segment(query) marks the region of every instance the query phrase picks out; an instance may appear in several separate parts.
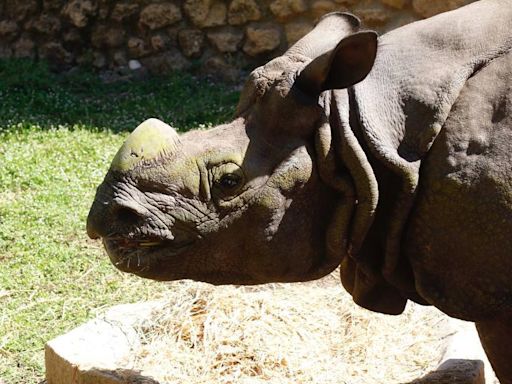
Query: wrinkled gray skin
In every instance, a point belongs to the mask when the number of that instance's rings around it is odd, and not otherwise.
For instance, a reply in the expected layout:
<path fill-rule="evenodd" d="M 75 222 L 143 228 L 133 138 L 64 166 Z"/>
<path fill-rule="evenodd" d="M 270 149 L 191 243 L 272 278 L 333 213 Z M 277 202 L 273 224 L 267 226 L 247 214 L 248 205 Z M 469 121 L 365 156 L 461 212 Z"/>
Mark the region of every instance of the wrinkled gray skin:
<path fill-rule="evenodd" d="M 233 122 L 205 131 L 194 131 L 178 136 L 170 127 L 154 119 L 143 123 L 123 144 L 98 192 L 87 221 L 90 237 L 101 238 L 113 263 L 121 270 L 157 280 L 193 279 L 218 284 L 252 284 L 319 279 L 341 264 L 341 282 L 360 306 L 389 314 L 401 314 L 408 299 L 437 307 L 452 316 L 476 322 L 484 346 L 502 383 L 512 383 L 512 265 L 512 0 L 484 0 L 460 9 L 400 28 L 377 39 L 374 33 L 360 30 L 359 21 L 351 15 L 338 13 L 325 16 L 313 31 L 291 48 L 286 54 L 253 71 L 246 84 Z"/>

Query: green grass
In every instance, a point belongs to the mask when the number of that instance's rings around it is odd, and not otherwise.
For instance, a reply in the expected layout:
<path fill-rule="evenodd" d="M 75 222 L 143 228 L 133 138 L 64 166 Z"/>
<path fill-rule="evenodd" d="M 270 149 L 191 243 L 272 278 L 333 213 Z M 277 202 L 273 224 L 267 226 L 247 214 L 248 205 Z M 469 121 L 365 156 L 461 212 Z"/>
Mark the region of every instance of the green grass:
<path fill-rule="evenodd" d="M 46 65 L 23 60 L 0 60 L 0 128 L 22 123 L 24 127 L 35 125 L 45 128 L 61 125 L 77 125 L 105 129 L 115 132 L 130 130 L 149 117 L 156 117 L 180 129 L 188 129 L 204 125 L 215 125 L 228 119 L 238 98 L 238 93 L 224 86 L 195 78 L 187 74 L 180 74 L 164 78 L 156 77 L 143 81 L 120 82 L 112 84 L 103 84 L 95 74 L 81 72 L 60 76 L 50 73 Z"/>
<path fill-rule="evenodd" d="M 97 186 L 107 169 L 111 159 L 129 130 L 147 117 L 156 116 L 185 129 L 201 124 L 209 126 L 229 118 L 238 94 L 224 87 L 202 82 L 185 75 L 107 86 L 99 83 L 93 75 L 83 74 L 62 78 L 53 75 L 41 64 L 36 65 L 26 62 L 0 62 L 0 379 L 7 383 L 38 383 L 44 376 L 44 343 L 91 318 L 102 308 L 120 303 L 156 298 L 165 293 L 166 285 L 121 274 L 112 267 L 98 242 L 89 240 L 85 233 L 85 219 Z"/>

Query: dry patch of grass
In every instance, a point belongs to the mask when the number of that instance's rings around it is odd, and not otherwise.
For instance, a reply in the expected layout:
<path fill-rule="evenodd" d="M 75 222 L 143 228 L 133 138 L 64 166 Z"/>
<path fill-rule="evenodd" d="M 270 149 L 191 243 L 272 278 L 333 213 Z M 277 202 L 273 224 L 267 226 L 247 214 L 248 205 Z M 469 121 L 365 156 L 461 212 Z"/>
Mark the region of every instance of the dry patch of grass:
<path fill-rule="evenodd" d="M 143 342 L 142 348 L 136 351 L 127 365 L 163 383 L 232 383 L 243 384 L 272 383 L 373 384 L 410 382 L 437 367 L 448 332 L 446 317 L 433 308 L 409 305 L 405 313 L 399 317 L 376 314 L 357 307 L 333 275 L 318 282 L 303 284 L 276 284 L 260 287 L 213 287 L 207 284 L 184 282 L 174 283 L 170 291 L 167 304 L 154 313 L 152 321 L 146 322 L 139 329 Z"/>

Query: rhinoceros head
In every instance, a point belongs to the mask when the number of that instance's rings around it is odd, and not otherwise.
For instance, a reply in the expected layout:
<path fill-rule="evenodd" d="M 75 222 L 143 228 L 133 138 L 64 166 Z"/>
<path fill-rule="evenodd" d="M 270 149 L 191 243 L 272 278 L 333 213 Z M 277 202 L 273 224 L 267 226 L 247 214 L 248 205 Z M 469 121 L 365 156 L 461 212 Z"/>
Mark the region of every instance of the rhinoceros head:
<path fill-rule="evenodd" d="M 359 21 L 349 14 L 335 13 L 321 19 L 315 29 L 292 47 L 284 55 L 253 71 L 243 90 L 234 120 L 230 123 L 206 130 L 197 130 L 178 135 L 171 127 L 156 119 L 147 120 L 134 130 L 117 153 L 103 182 L 99 187 L 89 215 L 87 225 L 89 236 L 102 239 L 111 260 L 121 270 L 157 280 L 193 279 L 218 284 L 251 284 L 282 281 L 301 281 L 322 277 L 340 264 L 341 252 L 330 249 L 340 244 L 331 244 L 326 240 L 331 232 L 339 200 L 343 198 L 325 178 L 329 166 L 319 164 L 331 149 L 320 136 L 330 138 L 328 131 L 328 89 L 345 88 L 363 79 L 369 72 L 375 60 L 377 41 L 375 32 L 359 32 Z M 342 240 L 343 232 L 334 236 Z"/>

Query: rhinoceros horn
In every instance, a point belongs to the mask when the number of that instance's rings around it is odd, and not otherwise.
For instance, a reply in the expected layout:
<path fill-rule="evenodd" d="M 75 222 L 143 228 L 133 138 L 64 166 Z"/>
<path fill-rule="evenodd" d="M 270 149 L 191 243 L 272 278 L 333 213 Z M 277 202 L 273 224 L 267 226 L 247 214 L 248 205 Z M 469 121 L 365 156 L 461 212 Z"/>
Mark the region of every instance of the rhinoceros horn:
<path fill-rule="evenodd" d="M 179 137 L 176 131 L 170 126 L 155 118 L 151 118 L 140 124 L 130 135 L 119 150 L 113 160 L 111 167 L 113 170 L 126 171 L 133 168 L 137 165 L 154 162 L 163 156 L 171 156 L 175 155 L 180 151 L 179 146 Z"/>

